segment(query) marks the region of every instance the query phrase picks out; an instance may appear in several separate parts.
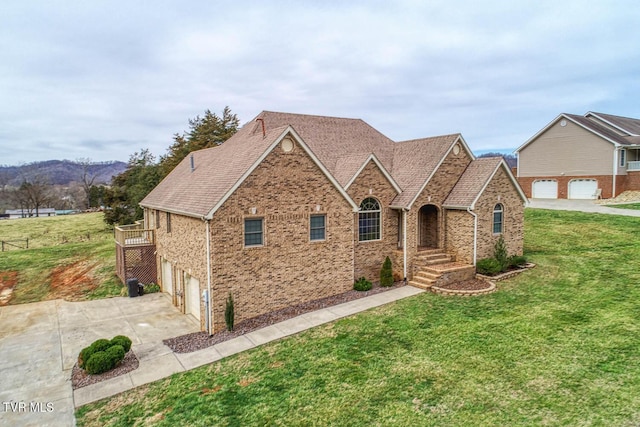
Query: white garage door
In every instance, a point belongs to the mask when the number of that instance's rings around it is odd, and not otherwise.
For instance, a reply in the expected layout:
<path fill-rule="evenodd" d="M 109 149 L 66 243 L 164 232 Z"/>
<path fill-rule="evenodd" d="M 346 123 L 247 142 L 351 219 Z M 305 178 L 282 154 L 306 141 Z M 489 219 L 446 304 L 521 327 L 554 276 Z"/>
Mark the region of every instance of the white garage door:
<path fill-rule="evenodd" d="M 173 296 L 173 287 L 171 269 L 171 264 L 165 260 L 163 258 L 161 262 L 162 268 L 161 267 L 162 275 L 162 283 L 163 291 Z"/>
<path fill-rule="evenodd" d="M 556 180 L 538 180 L 533 183 L 532 198 L 538 198 L 557 199 L 558 190 L 558 185 Z"/>
<path fill-rule="evenodd" d="M 185 287 L 185 294 L 186 298 L 185 305 L 185 310 L 187 314 L 193 315 L 196 319 L 200 320 L 200 295 L 199 280 L 185 273 L 184 279 Z"/>
<path fill-rule="evenodd" d="M 569 199 L 595 199 L 597 188 L 597 181 L 594 179 L 577 179 L 569 182 L 568 195 Z"/>

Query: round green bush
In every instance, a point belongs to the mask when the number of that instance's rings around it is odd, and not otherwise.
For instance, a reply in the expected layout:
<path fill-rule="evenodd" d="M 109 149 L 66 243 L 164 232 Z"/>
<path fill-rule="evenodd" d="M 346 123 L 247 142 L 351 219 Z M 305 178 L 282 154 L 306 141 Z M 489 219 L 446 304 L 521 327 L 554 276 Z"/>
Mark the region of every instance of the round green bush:
<path fill-rule="evenodd" d="M 108 355 L 106 351 L 100 351 L 93 354 L 87 361 L 85 365 L 85 370 L 90 374 L 94 375 L 103 373 L 113 368 L 112 362 L 112 358 Z"/>
<path fill-rule="evenodd" d="M 124 349 L 121 345 L 114 345 L 105 351 L 111 362 L 111 369 L 117 366 L 124 358 L 126 353 Z"/>
<path fill-rule="evenodd" d="M 119 335 L 115 337 L 110 341 L 111 346 L 115 345 L 119 345 L 122 346 L 126 354 L 130 350 L 132 343 L 132 342 L 128 337 L 120 335 Z"/>
<path fill-rule="evenodd" d="M 365 277 L 360 277 L 354 284 L 354 289 L 357 291 L 367 291 L 371 289 L 372 287 L 372 283 L 364 278 Z"/>
<path fill-rule="evenodd" d="M 95 341 L 89 346 L 85 348 L 81 351 L 78 359 L 78 363 L 79 367 L 84 368 L 86 362 L 90 359 L 92 355 L 98 352 L 103 351 L 110 347 L 112 345 L 110 341 L 105 339 L 99 339 Z"/>

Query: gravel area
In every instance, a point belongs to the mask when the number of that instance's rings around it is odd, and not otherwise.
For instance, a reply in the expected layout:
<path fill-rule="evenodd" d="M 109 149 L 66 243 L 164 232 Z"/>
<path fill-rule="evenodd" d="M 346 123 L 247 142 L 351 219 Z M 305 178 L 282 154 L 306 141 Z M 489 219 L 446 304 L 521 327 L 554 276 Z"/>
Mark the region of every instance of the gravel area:
<path fill-rule="evenodd" d="M 77 362 L 72 369 L 72 374 L 71 378 L 72 382 L 72 387 L 74 390 L 80 388 L 119 376 L 125 374 L 138 368 L 139 362 L 133 351 L 130 350 L 125 356 L 121 363 L 115 368 L 102 374 L 94 375 L 87 374 L 85 370 L 78 367 Z"/>
<path fill-rule="evenodd" d="M 487 289 L 491 287 L 490 283 L 484 280 L 478 279 L 473 279 L 465 281 L 459 282 L 455 282 L 444 285 L 438 285 L 437 287 L 441 289 L 452 290 L 482 290 Z"/>
<path fill-rule="evenodd" d="M 333 296 L 289 307 L 245 320 L 234 325 L 234 329 L 232 332 L 226 331 L 219 332 L 210 336 L 205 332 L 198 332 L 163 340 L 163 343 L 169 347 L 176 353 L 187 353 L 203 349 L 216 344 L 245 334 L 250 332 L 297 316 L 305 313 L 332 306 L 404 286 L 404 281 L 394 283 L 392 287 L 381 287 L 375 283 L 370 291 L 357 291 L 353 290 Z"/>
<path fill-rule="evenodd" d="M 596 200 L 595 202 L 602 205 L 617 204 L 631 203 L 640 202 L 640 191 L 625 191 L 614 198 L 608 199 L 604 199 Z"/>

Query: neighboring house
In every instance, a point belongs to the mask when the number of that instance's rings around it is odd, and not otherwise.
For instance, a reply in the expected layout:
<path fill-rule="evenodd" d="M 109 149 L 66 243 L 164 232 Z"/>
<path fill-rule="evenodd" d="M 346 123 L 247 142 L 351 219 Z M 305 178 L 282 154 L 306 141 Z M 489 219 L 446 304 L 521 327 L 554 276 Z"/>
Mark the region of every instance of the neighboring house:
<path fill-rule="evenodd" d="M 458 280 L 473 277 L 475 260 L 491 256 L 496 240 L 503 235 L 510 254 L 522 254 L 524 194 L 502 158 L 475 158 L 460 134 L 398 142 L 392 141 L 361 120 L 269 112 L 263 112 L 220 146 L 191 153 L 141 203 L 145 212 L 144 224 L 137 226 L 142 251 L 130 257 L 135 261 L 155 253 L 159 282 L 177 306 L 201 320 L 202 329 L 214 332 L 224 329 L 225 302 L 230 292 L 235 300 L 236 322 L 292 305 L 349 291 L 359 276 L 378 281 L 382 263 L 388 255 L 392 259 L 395 280 L 407 279 L 415 286 L 429 287 L 435 280 Z M 117 230 L 119 259 L 126 256 L 126 249 L 135 249 L 135 236 Z M 123 281 L 132 275 L 124 269 L 118 271 Z"/>
<path fill-rule="evenodd" d="M 636 119 L 599 113 L 589 112 L 583 116 L 568 114 L 561 114 L 516 150 L 518 158 L 517 177 L 527 197 L 537 198 L 588 199 L 613 197 L 627 190 L 640 190 L 640 119 Z"/>
<path fill-rule="evenodd" d="M 9 215 L 9 219 L 13 219 L 35 217 L 45 217 L 56 216 L 56 212 L 54 208 L 41 208 L 36 211 L 35 209 L 30 210 L 28 209 L 20 209 L 12 210 L 6 209 L 5 214 Z"/>

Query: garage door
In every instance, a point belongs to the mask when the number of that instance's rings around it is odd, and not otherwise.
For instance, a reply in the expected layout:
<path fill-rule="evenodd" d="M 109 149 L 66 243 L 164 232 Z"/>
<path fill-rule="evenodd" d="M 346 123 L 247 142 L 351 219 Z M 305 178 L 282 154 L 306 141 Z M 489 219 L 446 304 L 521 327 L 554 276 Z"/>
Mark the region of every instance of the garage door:
<path fill-rule="evenodd" d="M 184 281 L 185 285 L 185 294 L 186 298 L 185 305 L 185 310 L 187 314 L 193 315 L 196 319 L 200 320 L 200 297 L 199 280 L 185 273 Z"/>
<path fill-rule="evenodd" d="M 568 195 L 569 199 L 595 199 L 597 188 L 597 181 L 594 179 L 577 179 L 569 182 Z"/>
<path fill-rule="evenodd" d="M 540 198 L 557 199 L 558 190 L 558 185 L 556 180 L 538 180 L 533 183 L 532 198 Z"/>
<path fill-rule="evenodd" d="M 163 291 L 173 296 L 173 287 L 171 269 L 171 264 L 162 258 L 161 262 L 162 282 Z"/>

